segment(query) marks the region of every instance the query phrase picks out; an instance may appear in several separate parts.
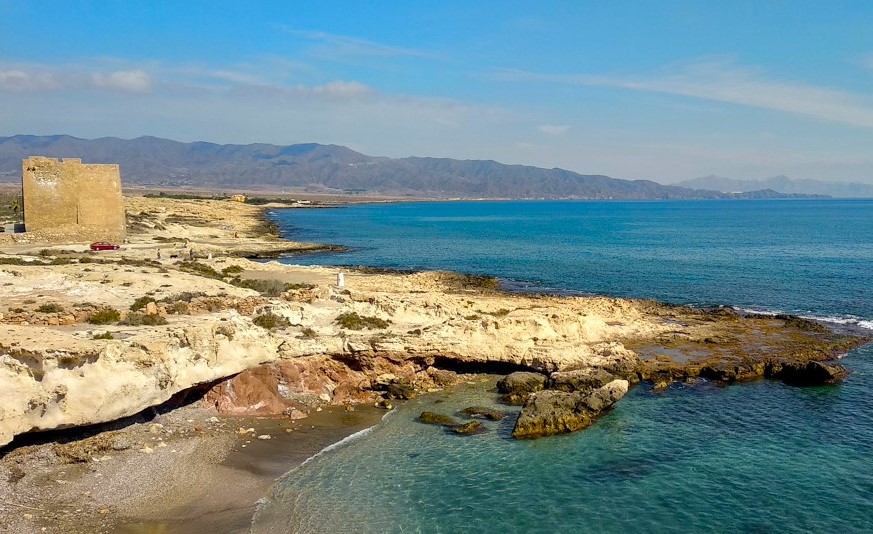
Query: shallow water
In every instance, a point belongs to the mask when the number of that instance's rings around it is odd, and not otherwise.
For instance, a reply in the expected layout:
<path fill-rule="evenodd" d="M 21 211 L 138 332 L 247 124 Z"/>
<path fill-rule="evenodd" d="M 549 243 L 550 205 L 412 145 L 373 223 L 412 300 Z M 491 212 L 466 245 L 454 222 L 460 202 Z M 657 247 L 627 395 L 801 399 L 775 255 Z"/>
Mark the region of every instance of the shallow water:
<path fill-rule="evenodd" d="M 854 350 L 841 361 L 854 372 L 842 386 L 801 389 L 766 381 L 729 387 L 707 384 L 677 385 L 656 394 L 645 385 L 636 387 L 606 416 L 582 433 L 521 442 L 507 437 L 513 421 L 486 423 L 492 431 L 480 436 L 460 437 L 414 421 L 424 408 L 448 414 L 471 404 L 493 404 L 497 396 L 486 386 L 464 386 L 460 391 L 425 397 L 401 407 L 372 432 L 316 458 L 287 476 L 261 511 L 255 526 L 293 525 L 300 532 L 552 532 L 556 531 L 747 532 L 872 531 L 873 525 L 873 346 Z M 342 210 L 277 211 L 275 217 L 289 238 L 352 245 L 352 253 L 293 258 L 294 263 L 359 264 L 404 268 L 440 268 L 494 274 L 521 286 L 654 298 L 680 303 L 729 305 L 760 310 L 787 311 L 863 326 L 873 326 L 873 201 L 756 201 L 752 202 L 604 202 L 461 203 L 361 206 Z"/>

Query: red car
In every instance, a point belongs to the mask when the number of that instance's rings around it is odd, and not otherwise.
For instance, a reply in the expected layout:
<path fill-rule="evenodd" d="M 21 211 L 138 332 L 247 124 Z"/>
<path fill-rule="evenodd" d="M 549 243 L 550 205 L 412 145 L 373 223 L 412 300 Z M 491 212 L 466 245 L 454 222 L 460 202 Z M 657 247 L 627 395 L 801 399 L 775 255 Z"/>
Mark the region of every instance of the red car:
<path fill-rule="evenodd" d="M 93 251 L 117 250 L 121 249 L 119 245 L 106 242 L 95 242 L 90 245 L 90 249 Z"/>

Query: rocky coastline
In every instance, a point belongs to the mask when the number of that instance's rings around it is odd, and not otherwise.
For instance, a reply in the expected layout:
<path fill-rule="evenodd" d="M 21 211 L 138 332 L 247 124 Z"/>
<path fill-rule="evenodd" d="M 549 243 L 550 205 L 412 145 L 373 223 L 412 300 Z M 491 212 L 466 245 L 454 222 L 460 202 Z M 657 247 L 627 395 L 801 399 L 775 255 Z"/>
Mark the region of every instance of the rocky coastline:
<path fill-rule="evenodd" d="M 229 201 L 125 198 L 131 241 L 118 252 L 92 253 L 82 244 L 15 243 L 0 250 L 0 448 L 0 492 L 5 496 L 0 525 L 13 532 L 50 527 L 54 516 L 38 501 L 19 502 L 49 474 L 104 465 L 113 457 L 167 459 L 174 446 L 159 446 L 183 438 L 225 444 L 214 449 L 226 452 L 204 462 L 212 465 L 261 441 L 256 426 L 234 425 L 234 418 L 268 417 L 294 432 L 324 410 L 355 412 L 367 407 L 389 408 L 406 398 L 456 385 L 482 372 L 508 375 L 498 386 L 507 403 L 523 406 L 512 436 L 530 438 L 584 429 L 641 380 L 663 390 L 674 381 L 708 380 L 726 384 L 769 377 L 794 385 L 836 384 L 847 372 L 829 361 L 870 340 L 791 316 L 742 315 L 726 308 L 706 310 L 639 300 L 502 293 L 494 279 L 439 272 L 404 273 L 344 269 L 345 285 L 337 285 L 339 269 L 256 262 L 246 258 L 315 250 L 322 245 L 292 243 L 279 239 L 262 220 L 265 210 Z M 77 439 L 72 454 L 52 443 L 29 444 L 41 432 L 109 424 L 131 417 L 140 419 L 114 431 Z M 81 522 L 100 531 L 130 521 L 135 503 L 123 509 L 69 498 L 91 520 Z M 197 398 L 187 406 L 161 415 L 176 422 L 173 434 L 155 426 L 156 408 L 181 397 Z M 464 423 L 421 415 L 463 434 L 479 431 L 475 420 Z M 177 463 L 204 456 L 193 449 L 175 454 Z M 213 438 L 200 440 L 213 428 Z"/>

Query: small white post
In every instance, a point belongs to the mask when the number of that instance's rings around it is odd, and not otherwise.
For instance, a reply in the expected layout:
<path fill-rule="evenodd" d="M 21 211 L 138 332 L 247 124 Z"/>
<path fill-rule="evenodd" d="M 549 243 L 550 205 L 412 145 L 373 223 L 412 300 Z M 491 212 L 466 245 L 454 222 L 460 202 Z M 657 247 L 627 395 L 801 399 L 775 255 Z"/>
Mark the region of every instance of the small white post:
<path fill-rule="evenodd" d="M 340 272 L 337 275 L 337 281 L 336 286 L 339 288 L 344 288 L 345 286 L 345 280 L 344 273 Z"/>

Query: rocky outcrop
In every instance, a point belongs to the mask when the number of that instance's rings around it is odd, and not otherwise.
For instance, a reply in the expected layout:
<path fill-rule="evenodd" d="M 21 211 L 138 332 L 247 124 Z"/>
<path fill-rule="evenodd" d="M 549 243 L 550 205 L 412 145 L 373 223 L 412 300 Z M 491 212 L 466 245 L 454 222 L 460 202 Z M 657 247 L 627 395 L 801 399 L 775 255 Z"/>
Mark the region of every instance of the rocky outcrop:
<path fill-rule="evenodd" d="M 539 373 L 519 371 L 506 376 L 497 383 L 497 391 L 503 394 L 502 401 L 511 405 L 519 405 L 524 403 L 531 393 L 542 390 L 545 386 L 547 379 L 545 375 Z"/>
<path fill-rule="evenodd" d="M 419 421 L 425 424 L 439 425 L 444 426 L 449 426 L 453 427 L 459 424 L 456 420 L 451 417 L 433 412 L 425 411 L 419 415 Z"/>
<path fill-rule="evenodd" d="M 469 435 L 484 432 L 485 430 L 481 422 L 477 421 L 471 421 L 456 426 L 452 428 L 452 432 L 463 435 Z"/>
<path fill-rule="evenodd" d="M 494 421 L 501 420 L 506 417 L 506 413 L 502 411 L 480 406 L 473 406 L 462 409 L 459 413 L 462 417 L 473 418 L 482 418 Z"/>
<path fill-rule="evenodd" d="M 463 381 L 462 369 L 522 368 L 538 371 L 501 382 L 508 402 L 522 404 L 530 394 L 548 387 L 571 396 L 604 386 L 608 378 L 668 381 L 703 376 L 727 382 L 768 375 L 794 383 L 833 383 L 844 374 L 840 368 L 806 365 L 811 361 L 826 360 L 866 340 L 831 333 L 802 321 L 776 317 L 743 317 L 728 311 L 704 311 L 649 302 L 595 297 L 568 298 L 498 293 L 488 283 L 445 273 L 349 273 L 345 290 L 334 287 L 337 269 L 250 262 L 226 256 L 199 262 L 155 261 L 154 241 L 148 242 L 139 257 L 72 263 L 0 255 L 0 353 L 0 447 L 19 433 L 103 422 L 134 414 L 186 389 L 233 376 L 207 395 L 206 401 L 223 413 L 301 415 L 305 409 L 321 403 L 346 404 L 410 396 Z M 97 309 L 113 306 L 123 313 L 135 304 L 147 302 L 169 325 L 82 324 Z M 289 284 L 285 292 L 273 298 L 231 283 L 228 272 Z M 572 429 L 594 411 L 586 407 L 561 424 L 561 415 L 551 427 Z M 356 329 L 336 319 L 350 313 L 367 320 L 368 328 Z M 254 325 L 253 317 L 271 314 L 280 318 L 270 330 Z M 56 303 L 69 317 L 37 311 L 36 303 Z M 542 395 L 537 405 L 559 404 L 560 396 Z M 204 227 L 190 238 L 209 239 L 216 229 Z"/>
<path fill-rule="evenodd" d="M 28 338 L 18 337 L 21 347 L 0 344 L 0 445 L 8 443 L 14 435 L 26 432 L 105 422 L 134 414 L 148 407 L 163 403 L 173 395 L 194 385 L 206 383 L 237 373 L 276 357 L 280 342 L 235 313 L 226 312 L 221 323 L 195 321 L 183 327 L 152 327 L 160 335 L 140 334 L 121 340 L 106 340 L 96 344 L 62 331 L 32 326 L 27 332 Z M 20 327 L 0 324 L 0 339 L 10 339 L 21 335 Z"/>
<path fill-rule="evenodd" d="M 577 431 L 588 427 L 599 414 L 611 406 L 628 392 L 629 381 L 619 379 L 593 390 L 577 390 L 571 393 L 566 391 L 546 390 L 532 394 L 525 404 L 512 432 L 513 437 L 527 439 Z"/>
<path fill-rule="evenodd" d="M 789 385 L 802 386 L 810 386 L 831 385 L 839 383 L 847 377 L 849 373 L 843 366 L 813 361 L 807 362 L 775 361 L 769 363 L 766 370 L 768 376 L 781 380 Z"/>
<path fill-rule="evenodd" d="M 601 387 L 614 380 L 616 377 L 604 370 L 599 368 L 586 368 L 577 370 L 562 372 L 556 372 L 551 374 L 548 381 L 548 389 L 551 389 L 565 392 L 588 391 Z"/>

